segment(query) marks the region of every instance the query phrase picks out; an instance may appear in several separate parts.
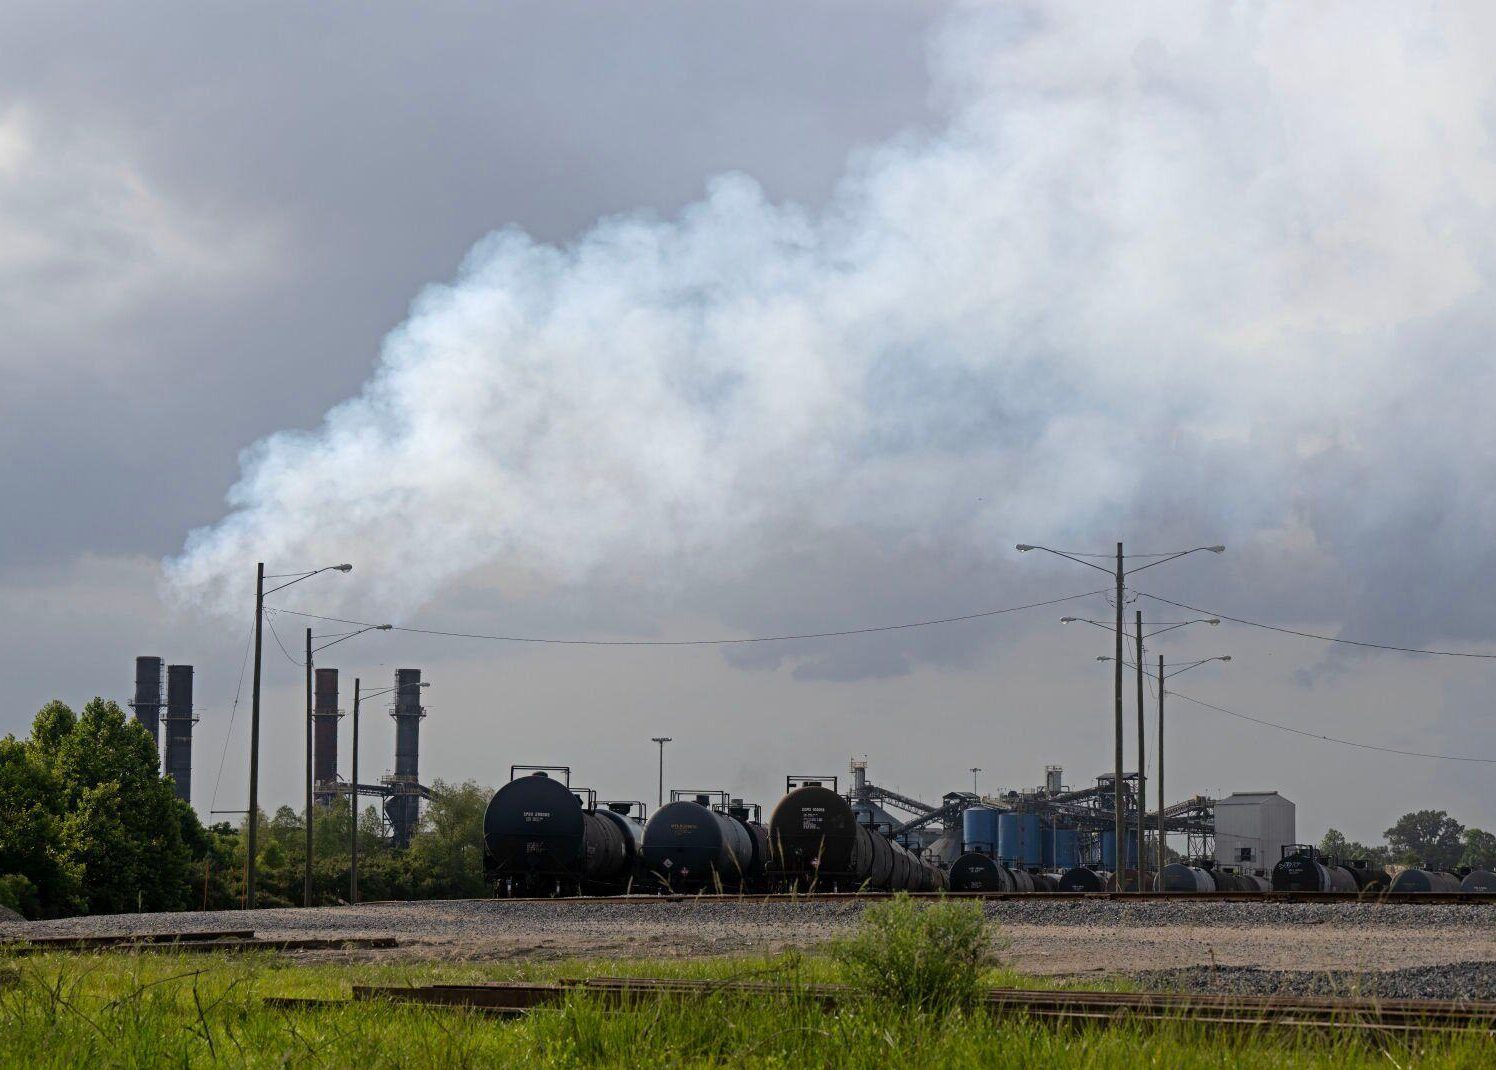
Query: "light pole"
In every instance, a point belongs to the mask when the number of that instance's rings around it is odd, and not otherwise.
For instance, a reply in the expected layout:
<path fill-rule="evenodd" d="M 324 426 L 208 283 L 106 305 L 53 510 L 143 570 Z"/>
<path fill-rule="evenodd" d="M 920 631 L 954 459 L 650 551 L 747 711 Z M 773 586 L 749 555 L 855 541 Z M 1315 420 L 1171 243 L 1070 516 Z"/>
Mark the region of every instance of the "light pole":
<path fill-rule="evenodd" d="M 1164 866 L 1166 852 L 1165 807 L 1164 782 L 1164 712 L 1165 680 L 1175 675 L 1211 662 L 1230 662 L 1233 658 L 1229 655 L 1216 656 L 1176 665 L 1172 672 L 1167 672 L 1163 655 L 1158 656 L 1157 699 L 1158 721 L 1157 729 L 1158 747 L 1158 848 L 1157 857 L 1159 871 Z M 1219 620 L 1204 621 L 1204 623 L 1218 624 Z M 1099 656 L 1098 661 L 1106 661 L 1111 659 Z M 1136 665 L 1141 671 L 1141 661 Z"/>
<path fill-rule="evenodd" d="M 358 903 L 358 814 L 359 792 L 358 768 L 359 746 L 359 716 L 362 696 L 372 698 L 401 689 L 392 687 L 362 695 L 360 678 L 355 678 L 354 701 L 352 715 L 351 823 L 350 848 L 350 903 Z M 421 688 L 430 687 L 430 681 L 424 681 L 417 685 Z"/>
<path fill-rule="evenodd" d="M 1144 640 L 1198 623 L 1215 626 L 1220 624 L 1219 618 L 1194 618 L 1186 621 L 1156 623 L 1153 631 L 1144 634 L 1141 611 L 1135 613 L 1135 655 L 1133 665 L 1136 669 L 1138 725 L 1138 789 L 1137 793 L 1138 827 L 1137 831 L 1138 891 L 1145 891 L 1143 876 L 1147 855 L 1145 842 L 1146 806 L 1144 673 Z M 1061 618 L 1061 623 L 1083 622 L 1110 631 L 1109 626 L 1099 621 L 1069 616 Z M 1112 660 L 1100 656 L 1097 661 Z"/>
<path fill-rule="evenodd" d="M 672 737 L 652 737 L 652 741 L 659 745 L 659 783 L 657 803 L 657 809 L 663 806 L 663 783 L 664 761 L 664 745 L 672 741 Z"/>
<path fill-rule="evenodd" d="M 1119 866 L 1125 858 L 1125 833 L 1123 817 L 1123 735 L 1124 731 L 1123 684 L 1124 607 L 1127 576 L 1140 571 L 1201 551 L 1223 553 L 1226 547 L 1217 545 L 1161 554 L 1137 555 L 1151 557 L 1149 563 L 1127 569 L 1123 543 L 1116 543 L 1115 572 L 1084 557 L 1102 558 L 1108 555 L 1092 554 L 1084 555 L 1031 544 L 1017 544 L 1016 549 L 1020 552 L 1040 550 L 1112 575 L 1116 583 L 1115 648 L 1116 667 L 1114 693 L 1114 838 Z"/>
<path fill-rule="evenodd" d="M 254 626 L 254 662 L 252 690 L 248 819 L 246 842 L 246 908 L 253 909 L 256 905 L 259 752 L 262 646 L 262 633 L 265 597 L 325 571 L 351 572 L 352 564 L 341 564 L 298 573 L 265 575 L 264 562 L 257 563 L 255 619 Z M 265 590 L 264 581 L 268 579 L 288 579 L 269 591 Z"/>
<path fill-rule="evenodd" d="M 313 851 L 314 847 L 313 812 L 314 802 L 313 785 L 313 654 L 338 643 L 370 631 L 389 631 L 394 626 L 387 624 L 364 627 L 351 632 L 322 637 L 331 640 L 314 648 L 312 644 L 314 637 L 310 627 L 305 631 L 306 647 L 305 665 L 306 683 L 306 795 L 304 886 L 304 906 L 313 907 Z"/>
<path fill-rule="evenodd" d="M 973 794 L 979 794 L 978 788 L 977 775 L 982 771 L 980 767 L 972 767 L 970 770 L 973 776 Z"/>

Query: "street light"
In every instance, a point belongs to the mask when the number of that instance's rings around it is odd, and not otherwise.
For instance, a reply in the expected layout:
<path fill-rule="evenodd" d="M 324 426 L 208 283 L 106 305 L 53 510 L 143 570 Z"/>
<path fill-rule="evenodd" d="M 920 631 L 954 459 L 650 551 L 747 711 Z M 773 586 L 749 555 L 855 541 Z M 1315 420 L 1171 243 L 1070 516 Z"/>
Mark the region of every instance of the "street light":
<path fill-rule="evenodd" d="M 261 679 L 262 675 L 262 633 L 265 597 L 325 571 L 351 572 L 353 566 L 347 563 L 296 573 L 265 575 L 264 563 L 260 561 L 257 566 L 255 620 L 254 625 L 254 665 L 252 691 L 249 790 L 247 839 L 246 894 L 246 908 L 253 909 L 256 905 L 259 755 Z M 288 580 L 267 591 L 263 585 L 267 578 Z"/>
<path fill-rule="evenodd" d="M 977 775 L 982 771 L 980 767 L 972 767 L 970 770 L 973 776 L 973 794 L 979 794 L 978 788 Z"/>
<path fill-rule="evenodd" d="M 306 683 L 306 815 L 305 824 L 306 856 L 304 866 L 304 906 L 313 907 L 313 849 L 314 845 L 313 816 L 314 799 L 313 764 L 314 713 L 313 708 L 313 654 L 346 640 L 371 631 L 390 631 L 393 626 L 386 624 L 365 627 L 349 632 L 320 637 L 332 640 L 314 648 L 312 642 L 314 637 L 310 626 L 306 630 L 306 656 L 305 661 Z"/>
<path fill-rule="evenodd" d="M 359 742 L 359 721 L 361 697 L 373 698 L 399 690 L 399 685 L 362 695 L 360 678 L 355 678 L 355 690 L 352 717 L 351 823 L 350 850 L 350 903 L 358 902 L 358 813 L 359 791 L 358 768 Z M 429 680 L 417 684 L 418 689 L 431 687 Z"/>
<path fill-rule="evenodd" d="M 671 737 L 652 737 L 652 741 L 659 745 L 659 785 L 657 803 L 657 809 L 663 806 L 663 783 L 664 761 L 664 748 L 665 744 L 673 741 Z"/>
<path fill-rule="evenodd" d="M 1116 586 L 1115 651 L 1117 666 L 1115 675 L 1114 782 L 1114 842 L 1118 845 L 1119 857 L 1125 857 L 1123 817 L 1123 791 L 1122 787 L 1124 756 L 1123 672 L 1122 665 L 1124 638 L 1124 607 L 1127 576 L 1199 552 L 1224 553 L 1224 545 L 1203 546 L 1176 552 L 1151 555 L 1133 555 L 1151 557 L 1148 563 L 1127 569 L 1123 542 L 1116 543 L 1114 571 L 1086 558 L 1107 556 L 1095 554 L 1084 555 L 1033 544 L 1017 544 L 1016 549 L 1020 552 L 1039 550 L 1106 573 L 1114 577 Z"/>

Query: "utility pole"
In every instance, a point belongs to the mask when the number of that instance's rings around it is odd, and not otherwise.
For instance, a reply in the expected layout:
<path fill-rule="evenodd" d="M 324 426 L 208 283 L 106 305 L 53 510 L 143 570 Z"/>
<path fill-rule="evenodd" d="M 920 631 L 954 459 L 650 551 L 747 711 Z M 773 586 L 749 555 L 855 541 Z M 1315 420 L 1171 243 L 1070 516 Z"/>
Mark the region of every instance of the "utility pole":
<path fill-rule="evenodd" d="M 246 851 L 246 907 L 253 910 L 256 906 L 258 789 L 261 681 L 262 628 L 264 610 L 264 562 L 259 562 L 257 567 L 255 616 L 254 623 L 254 663 L 252 691 L 248 817 Z"/>
<path fill-rule="evenodd" d="M 304 907 L 313 907 L 313 865 L 312 861 L 314 844 L 313 829 L 313 664 L 312 631 L 309 626 L 306 630 L 306 652 L 305 659 L 306 681 L 306 817 L 305 842 L 306 856 L 304 870 Z"/>
<path fill-rule="evenodd" d="M 350 854 L 350 902 L 356 904 L 358 900 L 358 816 L 359 794 L 358 790 L 359 718 L 361 695 L 361 681 L 356 676 L 355 680 L 352 725 L 351 819 Z"/>
<path fill-rule="evenodd" d="M 1116 547 L 1116 611 L 1114 695 L 1115 701 L 1114 763 L 1114 848 L 1116 868 L 1116 885 L 1119 890 L 1124 887 L 1126 842 L 1124 825 L 1123 764 L 1124 712 L 1123 689 L 1125 569 L 1123 543 L 1119 541 Z"/>
<path fill-rule="evenodd" d="M 665 744 L 672 741 L 671 737 L 652 737 L 652 741 L 656 742 L 659 746 L 659 783 L 657 803 L 657 809 L 663 806 L 663 782 L 664 760 L 664 750 Z"/>
<path fill-rule="evenodd" d="M 1147 855 L 1145 848 L 1146 822 L 1146 800 L 1145 746 L 1144 667 L 1143 625 L 1142 614 L 1139 609 L 1136 613 L 1136 671 L 1137 693 L 1138 765 L 1137 811 L 1137 846 L 1138 892 L 1145 891 L 1144 877 Z"/>
<path fill-rule="evenodd" d="M 973 794 L 979 794 L 978 786 L 977 775 L 982 771 L 980 767 L 972 767 L 970 770 L 973 775 Z"/>
<path fill-rule="evenodd" d="M 1160 873 L 1166 862 L 1165 806 L 1164 783 L 1164 658 L 1161 653 L 1158 658 L 1158 720 L 1157 731 L 1159 768 L 1158 787 L 1158 856 L 1157 871 Z"/>

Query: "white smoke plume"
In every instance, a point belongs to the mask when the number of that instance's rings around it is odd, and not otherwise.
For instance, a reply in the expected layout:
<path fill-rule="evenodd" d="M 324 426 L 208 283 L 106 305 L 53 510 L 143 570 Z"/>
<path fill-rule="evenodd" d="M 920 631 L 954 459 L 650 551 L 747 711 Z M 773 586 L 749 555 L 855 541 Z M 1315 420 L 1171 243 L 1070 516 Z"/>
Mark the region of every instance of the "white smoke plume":
<path fill-rule="evenodd" d="M 427 289 L 386 342 L 372 381 L 313 431 L 277 433 L 249 450 L 225 520 L 193 533 L 167 573 L 181 594 L 238 608 L 255 560 L 312 565 L 355 560 L 364 593 L 391 613 L 409 613 L 477 571 L 504 596 L 591 583 L 646 587 L 751 570 L 778 538 L 829 544 L 848 531 L 903 547 L 956 547 L 982 561 L 1017 539 L 1107 541 L 1123 526 L 1168 534 L 1174 521 L 1344 579 L 1416 558 L 1447 607 L 1491 579 L 1495 447 L 1492 274 L 1496 264 L 1496 7 L 1482 4 L 1003 4 L 962 9 L 931 47 L 935 91 L 949 122 L 937 135 L 909 134 L 858 156 L 823 209 L 771 203 L 750 176 L 724 175 L 675 220 L 641 214 L 604 219 L 566 248 L 543 245 L 510 228 L 482 239 L 451 283 Z"/>

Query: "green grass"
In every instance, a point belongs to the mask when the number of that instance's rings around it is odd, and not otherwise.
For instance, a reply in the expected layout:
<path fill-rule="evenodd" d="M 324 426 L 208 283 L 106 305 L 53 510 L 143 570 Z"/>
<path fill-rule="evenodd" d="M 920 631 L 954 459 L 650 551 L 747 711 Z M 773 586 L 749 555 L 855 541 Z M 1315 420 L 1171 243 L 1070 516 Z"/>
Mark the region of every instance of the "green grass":
<path fill-rule="evenodd" d="M 1063 1029 L 954 1011 L 919 1013 L 874 1000 L 828 1014 L 797 998 L 752 1003 L 727 994 L 609 1011 L 579 993 L 564 1007 L 509 1021 L 458 1011 L 362 1003 L 320 1011 L 282 1011 L 262 1004 L 271 995 L 346 997 L 351 983 L 431 983 L 615 974 L 820 982 L 850 979 L 836 959 L 820 955 L 656 961 L 595 960 L 545 963 L 304 964 L 271 953 L 227 956 L 113 952 L 90 955 L 51 954 L 0 962 L 0 1065 L 28 1067 L 123 1066 L 459 1067 L 867 1067 L 1097 1068 L 1290 1067 L 1485 1067 L 1496 1064 L 1496 1046 L 1490 1039 L 1437 1037 L 1380 1047 L 1363 1040 L 1284 1032 L 1212 1032 L 1186 1026 Z M 988 968 L 982 982 L 1032 984 L 1035 980 Z"/>

